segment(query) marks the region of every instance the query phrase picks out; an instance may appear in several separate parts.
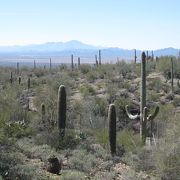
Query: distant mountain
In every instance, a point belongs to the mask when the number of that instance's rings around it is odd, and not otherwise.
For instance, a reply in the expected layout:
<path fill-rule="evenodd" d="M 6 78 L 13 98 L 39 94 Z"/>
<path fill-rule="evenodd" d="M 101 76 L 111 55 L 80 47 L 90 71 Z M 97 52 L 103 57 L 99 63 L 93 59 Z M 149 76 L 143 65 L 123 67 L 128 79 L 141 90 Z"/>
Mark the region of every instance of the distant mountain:
<path fill-rule="evenodd" d="M 59 56 L 68 57 L 72 54 L 74 54 L 74 56 L 78 56 L 86 58 L 94 58 L 95 54 L 98 54 L 98 50 L 101 49 L 102 51 L 102 57 L 105 61 L 112 60 L 116 60 L 117 58 L 121 59 L 132 60 L 134 57 L 134 50 L 130 50 L 112 47 L 108 48 L 109 47 L 99 47 L 91 45 L 86 44 L 79 41 L 73 40 L 72 41 L 64 42 L 50 42 L 43 44 L 32 45 L 20 46 L 0 46 L 0 56 L 32 56 L 30 57 L 37 56 L 35 57 L 42 56 Z M 166 49 L 162 49 L 154 50 L 154 56 L 158 56 L 169 55 L 177 56 L 179 52 L 179 50 L 174 48 L 164 48 Z M 142 50 L 137 50 L 137 56 L 139 60 L 141 55 Z M 149 54 L 151 55 L 151 53 L 149 50 Z"/>

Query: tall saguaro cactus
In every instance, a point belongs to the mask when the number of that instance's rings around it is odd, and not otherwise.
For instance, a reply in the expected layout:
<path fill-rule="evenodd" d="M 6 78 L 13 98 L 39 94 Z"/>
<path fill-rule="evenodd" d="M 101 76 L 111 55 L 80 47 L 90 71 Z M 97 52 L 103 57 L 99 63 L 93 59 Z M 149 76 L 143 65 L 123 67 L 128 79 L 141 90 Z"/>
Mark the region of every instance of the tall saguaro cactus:
<path fill-rule="evenodd" d="M 17 74 L 19 74 L 19 62 L 17 62 Z"/>
<path fill-rule="evenodd" d="M 50 65 L 50 71 L 52 68 L 52 61 L 50 57 L 50 63 L 49 61 Z"/>
<path fill-rule="evenodd" d="M 36 61 L 34 59 L 34 69 L 36 69 Z"/>
<path fill-rule="evenodd" d="M 66 119 L 66 90 L 64 85 L 62 85 L 59 87 L 58 94 L 58 101 L 57 99 L 58 105 L 57 103 L 58 110 L 57 108 L 58 114 L 58 120 L 59 134 L 63 140 L 64 135 L 65 135 Z"/>
<path fill-rule="evenodd" d="M 154 59 L 154 53 L 152 49 L 151 56 L 151 61 L 155 60 Z"/>
<path fill-rule="evenodd" d="M 101 50 L 99 50 L 99 65 L 101 65 Z"/>
<path fill-rule="evenodd" d="M 96 54 L 95 56 L 95 61 L 97 67 L 98 65 L 98 59 Z"/>
<path fill-rule="evenodd" d="M 10 82 L 12 85 L 13 81 L 13 75 L 11 71 L 10 76 Z"/>
<path fill-rule="evenodd" d="M 171 86 L 172 94 L 174 91 L 174 67 L 173 58 L 171 58 Z"/>
<path fill-rule="evenodd" d="M 71 58 L 71 69 L 73 72 L 74 66 L 74 57 L 72 53 Z"/>
<path fill-rule="evenodd" d="M 109 130 L 109 138 L 110 150 L 112 155 L 116 154 L 116 111 L 115 106 L 114 104 L 110 104 L 108 114 Z"/>
<path fill-rule="evenodd" d="M 126 106 L 126 112 L 129 118 L 133 120 L 139 118 L 140 118 L 140 133 L 142 140 L 142 141 L 145 145 L 147 133 L 147 121 L 153 121 L 154 119 L 157 115 L 159 111 L 159 107 L 156 107 L 155 112 L 151 115 L 150 113 L 148 116 L 148 110 L 146 106 L 146 57 L 145 52 L 142 53 L 141 72 L 141 80 L 140 103 L 140 115 L 133 115 L 128 112 L 128 106 Z"/>
<path fill-rule="evenodd" d="M 81 62 L 80 61 L 80 57 L 78 57 L 78 67 L 80 67 Z"/>
<path fill-rule="evenodd" d="M 134 53 L 134 59 L 135 65 L 137 60 L 136 50 L 135 48 Z"/>

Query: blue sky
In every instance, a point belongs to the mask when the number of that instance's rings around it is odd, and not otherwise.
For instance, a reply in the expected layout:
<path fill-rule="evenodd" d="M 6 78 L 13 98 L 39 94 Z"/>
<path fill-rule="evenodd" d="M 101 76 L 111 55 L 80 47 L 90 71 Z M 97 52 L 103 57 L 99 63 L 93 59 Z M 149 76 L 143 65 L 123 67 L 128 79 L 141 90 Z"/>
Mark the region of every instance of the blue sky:
<path fill-rule="evenodd" d="M 37 44 L 47 42 L 77 40 L 94 45 L 109 46 L 131 49 L 135 48 L 140 49 L 154 49 L 170 47 L 180 48 L 180 0 L 0 0 L 0 45 L 12 45 L 17 44 L 21 45 L 26 44 Z"/>

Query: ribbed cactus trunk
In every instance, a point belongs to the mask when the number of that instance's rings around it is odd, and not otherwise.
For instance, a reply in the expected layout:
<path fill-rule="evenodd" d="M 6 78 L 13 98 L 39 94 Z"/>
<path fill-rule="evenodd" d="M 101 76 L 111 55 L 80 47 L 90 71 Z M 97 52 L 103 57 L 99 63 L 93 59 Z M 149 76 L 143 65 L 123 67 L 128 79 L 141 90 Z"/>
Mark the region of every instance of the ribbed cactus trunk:
<path fill-rule="evenodd" d="M 45 124 L 45 104 L 43 102 L 41 105 L 41 113 L 42 123 Z"/>
<path fill-rule="evenodd" d="M 99 50 L 99 65 L 101 65 L 101 50 Z"/>
<path fill-rule="evenodd" d="M 65 134 L 66 118 L 66 90 L 64 85 L 62 85 L 59 87 L 58 94 L 58 106 L 57 104 L 58 108 L 57 110 L 58 112 L 58 120 L 59 134 L 62 139 L 63 139 L 63 138 Z"/>
<path fill-rule="evenodd" d="M 109 138 L 110 150 L 112 155 L 116 154 L 116 111 L 115 106 L 114 104 L 110 104 L 108 114 L 109 130 Z"/>
<path fill-rule="evenodd" d="M 11 71 L 10 76 L 10 82 L 12 85 L 13 81 L 13 75 Z"/>
<path fill-rule="evenodd" d="M 79 68 L 81 63 L 80 62 L 80 57 L 78 57 L 78 68 Z"/>
<path fill-rule="evenodd" d="M 171 86 L 172 94 L 174 91 L 174 67 L 173 58 L 171 58 Z"/>
<path fill-rule="evenodd" d="M 72 53 L 71 58 L 71 69 L 73 72 L 74 68 L 74 59 L 73 61 L 74 58 Z"/>
<path fill-rule="evenodd" d="M 146 130 L 146 123 L 147 122 L 143 121 L 143 113 L 144 109 L 146 106 L 146 56 L 144 51 L 142 54 L 141 70 L 141 87 L 140 102 L 140 125 L 141 123 L 140 129 L 140 133 L 143 140 L 145 135 L 144 133 Z"/>
<path fill-rule="evenodd" d="M 137 60 L 136 50 L 135 48 L 134 52 L 135 56 L 134 54 L 134 59 L 135 65 Z"/>
<path fill-rule="evenodd" d="M 30 78 L 28 78 L 28 90 L 29 90 L 31 85 L 30 84 Z"/>

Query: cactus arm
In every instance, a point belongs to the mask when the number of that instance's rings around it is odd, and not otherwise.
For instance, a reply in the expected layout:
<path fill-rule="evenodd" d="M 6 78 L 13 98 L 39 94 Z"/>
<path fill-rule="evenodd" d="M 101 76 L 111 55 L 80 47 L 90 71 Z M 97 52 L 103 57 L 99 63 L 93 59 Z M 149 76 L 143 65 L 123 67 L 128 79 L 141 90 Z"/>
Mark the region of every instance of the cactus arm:
<path fill-rule="evenodd" d="M 153 114 L 150 114 L 147 119 L 149 121 L 153 120 L 157 115 L 159 112 L 159 108 L 160 110 L 159 106 L 157 106 Z"/>
<path fill-rule="evenodd" d="M 132 115 L 128 110 L 128 105 L 125 106 L 126 113 L 129 118 L 129 119 L 134 120 L 140 117 L 137 113 L 137 115 Z"/>

